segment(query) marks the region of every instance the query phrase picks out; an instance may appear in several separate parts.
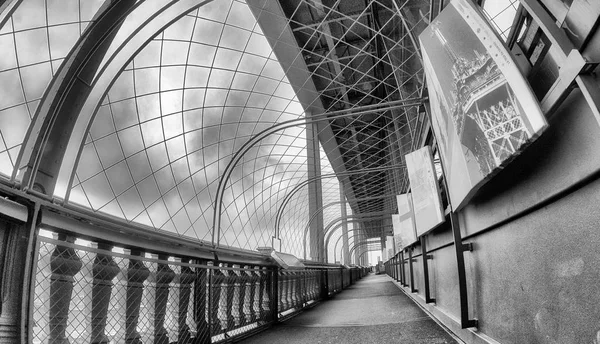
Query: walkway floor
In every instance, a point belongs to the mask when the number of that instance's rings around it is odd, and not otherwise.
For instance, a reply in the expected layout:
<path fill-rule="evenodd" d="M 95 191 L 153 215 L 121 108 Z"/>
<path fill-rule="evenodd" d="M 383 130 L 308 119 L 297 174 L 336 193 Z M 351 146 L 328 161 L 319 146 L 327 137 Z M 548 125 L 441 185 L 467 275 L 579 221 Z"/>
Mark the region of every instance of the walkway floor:
<path fill-rule="evenodd" d="M 314 344 L 355 343 L 359 344 L 372 343 L 435 344 L 457 343 L 451 336 L 428 316 L 394 284 L 390 278 L 384 275 L 376 275 L 370 274 L 349 288 L 336 295 L 330 300 L 305 311 L 292 319 L 246 340 L 241 343 L 248 344 L 279 343 L 309 343 Z"/>

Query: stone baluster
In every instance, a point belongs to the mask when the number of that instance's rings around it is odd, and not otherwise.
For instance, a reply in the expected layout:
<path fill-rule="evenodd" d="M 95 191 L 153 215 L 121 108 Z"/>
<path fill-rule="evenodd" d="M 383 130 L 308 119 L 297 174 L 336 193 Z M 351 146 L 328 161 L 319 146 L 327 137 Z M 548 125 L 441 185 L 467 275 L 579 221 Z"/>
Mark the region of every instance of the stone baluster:
<path fill-rule="evenodd" d="M 301 305 L 303 308 L 306 304 L 308 300 L 308 289 L 307 284 L 308 280 L 307 279 L 308 271 L 304 270 L 306 271 L 302 271 L 301 276 L 301 282 L 300 286 L 301 286 L 300 290 L 301 296 L 300 294 L 301 301 Z"/>
<path fill-rule="evenodd" d="M 241 325 L 242 321 L 243 313 L 241 309 L 243 306 L 243 301 L 240 297 L 241 287 L 241 282 L 239 272 L 239 270 L 230 270 L 229 273 L 231 282 L 230 289 L 233 289 L 232 308 L 232 316 L 234 320 L 234 326 L 237 327 Z M 239 265 L 235 264 L 237 265 L 233 265 L 234 268 L 239 268 Z"/>
<path fill-rule="evenodd" d="M 238 299 L 239 300 L 238 305 L 238 310 L 237 312 L 239 316 L 239 322 L 236 318 L 236 322 L 238 326 L 242 326 L 247 324 L 246 319 L 246 315 L 245 311 L 247 307 L 247 299 L 246 294 L 249 293 L 249 286 L 248 284 L 249 278 L 246 273 L 242 270 L 236 272 L 239 288 Z M 249 266 L 245 266 L 246 270 Z"/>
<path fill-rule="evenodd" d="M 306 301 L 312 300 L 313 298 L 313 286 L 312 288 L 313 280 L 313 271 L 307 271 L 306 274 L 306 282 L 305 280 L 306 286 L 306 290 L 307 296 Z"/>
<path fill-rule="evenodd" d="M 301 308 L 303 308 L 306 302 L 306 296 L 307 298 L 306 289 L 306 271 L 300 271 L 297 276 L 298 280 L 298 288 L 297 290 L 299 306 Z"/>
<path fill-rule="evenodd" d="M 303 298 L 303 306 L 307 305 L 306 304 L 310 299 L 310 284 L 311 272 L 306 270 L 303 273 L 303 287 L 302 292 Z"/>
<path fill-rule="evenodd" d="M 187 323 L 192 284 L 194 282 L 196 275 L 189 266 L 181 266 L 181 270 L 179 278 L 180 289 L 179 294 L 178 326 L 178 344 L 185 344 L 191 342 L 191 334 L 190 329 Z M 182 261 L 184 263 L 189 263 L 190 259 L 185 257 Z"/>
<path fill-rule="evenodd" d="M 154 344 L 168 344 L 169 342 L 168 332 L 164 326 L 167 308 L 169 289 L 169 284 L 175 277 L 175 273 L 166 262 L 167 260 L 167 256 L 159 253 L 158 259 L 162 261 L 158 263 L 156 275 L 156 288 L 154 304 L 155 308 L 154 321 Z"/>
<path fill-rule="evenodd" d="M 262 318 L 262 293 L 261 284 L 262 278 L 260 268 L 258 265 L 253 268 L 257 269 L 253 272 L 254 280 L 254 301 L 253 308 L 254 312 L 253 313 L 254 317 L 253 321 L 255 321 Z"/>
<path fill-rule="evenodd" d="M 226 326 L 227 332 L 234 328 L 235 324 L 235 320 L 233 316 L 233 302 L 235 290 L 235 284 L 236 280 L 235 278 L 235 274 L 233 270 L 225 270 L 226 277 L 225 278 L 226 283 L 224 287 L 226 291 Z M 227 267 L 227 264 L 223 264 L 224 267 Z"/>
<path fill-rule="evenodd" d="M 313 271 L 311 270 L 306 272 L 306 282 L 307 298 L 308 300 L 312 300 L 313 298 Z"/>
<path fill-rule="evenodd" d="M 295 277 L 295 272 L 289 270 L 288 275 L 288 291 L 287 295 L 289 306 L 290 309 L 295 307 L 294 291 Z"/>
<path fill-rule="evenodd" d="M 195 319 L 197 332 L 192 344 L 210 344 L 211 342 L 210 330 L 206 318 L 206 311 L 208 288 L 207 290 L 208 276 L 208 269 L 203 267 L 196 267 L 196 273 L 197 277 L 195 281 L 194 288 Z"/>
<path fill-rule="evenodd" d="M 143 282 L 149 277 L 149 269 L 139 260 L 130 257 L 127 273 L 126 309 L 126 334 L 125 338 L 126 344 L 142 344 L 141 335 L 137 332 L 137 328 L 140 312 L 140 305 L 142 300 L 143 290 Z M 132 251 L 129 253 L 133 256 L 141 256 L 141 252 L 137 251 Z"/>
<path fill-rule="evenodd" d="M 284 292 L 285 292 L 284 288 L 284 284 L 285 276 L 283 270 L 281 270 L 277 273 L 279 274 L 277 289 L 278 287 L 278 308 L 279 312 L 281 312 L 285 310 L 285 299 Z"/>
<path fill-rule="evenodd" d="M 91 336 L 91 344 L 106 344 L 110 342 L 105 333 L 108 309 L 111 295 L 111 290 L 113 285 L 112 280 L 116 277 L 120 270 L 110 254 L 104 253 L 97 253 L 92 269 L 93 278 L 92 295 Z M 108 245 L 100 243 L 96 245 L 98 249 L 108 251 L 112 250 L 112 245 Z"/>
<path fill-rule="evenodd" d="M 242 273 L 245 275 L 245 292 L 243 312 L 245 319 L 243 324 L 248 324 L 254 322 L 255 315 L 254 313 L 255 287 L 255 278 L 251 266 L 246 265 L 245 268 L 247 270 Z"/>
<path fill-rule="evenodd" d="M 312 270 L 312 276 L 311 281 L 312 285 L 311 290 L 312 288 L 312 298 L 313 300 L 317 300 L 320 294 L 320 275 L 321 277 L 320 271 L 316 270 Z"/>
<path fill-rule="evenodd" d="M 62 246 L 58 244 L 53 252 L 50 261 L 51 276 L 50 289 L 49 326 L 50 328 L 48 344 L 69 344 L 69 340 L 66 337 L 66 329 L 68 321 L 69 310 L 72 294 L 75 274 L 79 272 L 82 267 L 81 260 L 73 248 Z M 75 237 L 59 234 L 57 239 L 69 243 L 74 243 Z"/>
<path fill-rule="evenodd" d="M 221 333 L 223 329 L 221 322 L 219 318 L 219 311 L 221 304 L 222 289 L 222 285 L 224 281 L 224 275 L 220 269 L 214 268 L 216 269 L 212 269 L 211 284 L 211 308 L 210 312 L 211 316 L 211 335 L 215 335 Z M 223 299 L 225 300 L 224 294 Z"/>
<path fill-rule="evenodd" d="M 299 288 L 300 280 L 298 274 L 298 272 L 293 272 L 292 274 L 291 295 L 292 303 L 292 307 L 297 308 L 298 308 L 299 304 Z"/>
<path fill-rule="evenodd" d="M 304 270 L 303 275 L 303 302 L 303 306 L 307 305 L 306 304 L 310 299 L 310 285 L 309 285 L 311 273 L 312 272 Z"/>
<path fill-rule="evenodd" d="M 322 298 L 322 294 L 321 289 L 323 283 L 324 283 L 323 279 L 324 275 L 321 270 L 315 270 L 315 286 L 314 284 L 315 292 L 315 300 L 320 299 Z"/>
<path fill-rule="evenodd" d="M 292 292 L 293 294 L 294 274 L 294 273 L 290 271 L 288 273 L 287 271 L 287 276 L 286 281 L 287 279 L 287 284 L 286 301 L 288 306 L 287 309 L 290 309 L 294 307 L 293 297 Z"/>
<path fill-rule="evenodd" d="M 262 267 L 261 289 L 261 293 L 262 297 L 261 302 L 261 319 L 266 320 L 265 318 L 270 314 L 271 310 L 271 283 L 273 279 L 269 275 L 269 271 L 267 267 Z"/>
<path fill-rule="evenodd" d="M 287 310 L 289 308 L 288 295 L 288 272 L 284 271 L 281 271 L 280 275 L 281 287 L 282 292 L 280 292 L 279 296 L 281 300 L 281 304 L 284 305 L 282 306 L 284 307 L 279 309 L 280 312 Z"/>

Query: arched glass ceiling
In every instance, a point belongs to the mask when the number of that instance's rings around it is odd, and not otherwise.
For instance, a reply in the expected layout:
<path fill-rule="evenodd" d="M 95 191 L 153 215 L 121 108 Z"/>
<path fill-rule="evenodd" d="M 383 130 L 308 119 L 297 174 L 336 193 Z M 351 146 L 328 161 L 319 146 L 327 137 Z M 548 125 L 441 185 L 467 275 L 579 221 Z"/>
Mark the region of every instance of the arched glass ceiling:
<path fill-rule="evenodd" d="M 77 41 L 104 1 L 100 0 L 23 0 L 0 29 L 0 176 L 8 177 L 12 175 L 18 154 L 25 135 L 40 99 L 49 83 L 64 59 Z"/>
<path fill-rule="evenodd" d="M 356 116 L 331 120 L 329 123 L 335 138 L 328 143 L 337 147 L 340 154 L 331 161 L 333 166 L 343 165 L 346 171 L 353 174 L 346 178 L 354 199 L 362 199 L 351 203 L 357 213 L 392 212 L 395 208 L 395 200 L 383 198 L 389 194 L 404 192 L 408 187 L 408 180 L 403 167 L 404 155 L 416 148 L 425 125 L 424 114 L 418 106 L 399 108 L 391 105 L 402 100 L 420 98 L 424 91 L 423 72 L 415 40 L 428 23 L 430 2 L 417 0 L 402 2 L 375 0 L 366 2 L 354 1 L 340 1 L 330 2 L 307 0 L 280 1 L 282 9 L 281 21 L 286 21 L 292 32 L 302 58 L 305 62 L 324 109 L 328 112 L 334 111 L 357 112 Z M 365 106 L 381 107 L 381 109 L 360 113 Z M 379 230 L 370 234 L 379 235 Z"/>
<path fill-rule="evenodd" d="M 219 177 L 232 155 L 253 135 L 274 123 L 303 116 L 303 111 L 276 58 L 246 4 L 239 1 L 215 1 L 198 9 L 177 21 L 144 47 L 120 75 L 99 108 L 83 149 L 68 201 L 107 214 L 152 227 L 201 240 L 210 240 L 214 196 Z M 285 195 L 286 189 L 306 176 L 306 145 L 304 129 L 296 126 L 271 136 L 250 151 L 236 168 L 225 196 L 221 244 L 250 249 L 270 244 L 277 201 Z M 213 13 L 223 13 L 222 18 L 215 18 Z"/>
<path fill-rule="evenodd" d="M 315 222 L 315 215 L 309 213 L 309 208 L 308 185 L 301 188 L 298 192 L 291 197 L 290 201 L 286 204 L 281 216 L 280 231 L 280 235 L 282 251 L 290 253 L 302 258 L 310 259 L 310 232 L 308 228 L 311 222 Z M 323 206 L 322 210 L 323 224 L 326 227 L 335 220 L 341 218 L 341 211 L 339 181 L 338 177 L 325 177 L 312 182 L 321 185 L 322 202 Z M 330 176 L 335 173 L 321 145 L 319 143 L 321 172 L 322 176 Z M 301 180 L 307 180 L 306 173 Z M 281 207 L 283 203 L 280 202 L 275 205 Z M 270 230 L 274 224 L 270 224 Z M 290 192 L 289 188 L 286 193 Z"/>

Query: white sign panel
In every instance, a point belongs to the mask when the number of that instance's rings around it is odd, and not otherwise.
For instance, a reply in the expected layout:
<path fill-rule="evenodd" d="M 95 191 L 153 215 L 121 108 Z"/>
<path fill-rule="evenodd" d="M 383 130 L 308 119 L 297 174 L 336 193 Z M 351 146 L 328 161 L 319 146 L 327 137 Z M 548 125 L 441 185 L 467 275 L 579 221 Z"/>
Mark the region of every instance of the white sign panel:
<path fill-rule="evenodd" d="M 521 73 L 511 54 L 471 0 L 453 0 L 419 36 L 432 113 L 432 127 L 436 137 L 449 188 L 449 195 L 454 211 L 464 206 L 479 188 L 523 150 L 526 146 L 540 135 L 547 126 L 547 122 L 540 109 L 539 104 L 528 83 Z"/>
<path fill-rule="evenodd" d="M 387 236 L 386 239 L 386 248 L 388 255 L 388 259 L 391 259 L 395 254 L 394 241 L 394 237 L 392 236 Z"/>
<path fill-rule="evenodd" d="M 417 241 L 413 218 L 412 204 L 410 194 L 403 194 L 401 195 L 397 195 L 398 215 L 392 215 L 392 219 L 394 228 L 394 235 L 396 242 L 399 251 Z"/>
<path fill-rule="evenodd" d="M 429 146 L 426 146 L 405 156 L 408 175 L 410 182 L 413 208 L 417 237 L 422 235 L 444 222 L 445 219 L 440 196 L 439 188 L 434 166 L 432 154 Z"/>

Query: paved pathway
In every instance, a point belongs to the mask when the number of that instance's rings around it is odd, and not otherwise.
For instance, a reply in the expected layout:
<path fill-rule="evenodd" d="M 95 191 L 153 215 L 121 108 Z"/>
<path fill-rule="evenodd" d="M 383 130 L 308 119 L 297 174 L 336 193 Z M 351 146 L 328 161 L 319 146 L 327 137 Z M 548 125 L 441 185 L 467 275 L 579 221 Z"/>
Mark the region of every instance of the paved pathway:
<path fill-rule="evenodd" d="M 458 343 L 428 316 L 394 284 L 390 278 L 384 275 L 371 275 L 367 276 L 339 294 L 335 295 L 332 299 L 304 312 L 290 320 L 265 331 L 242 342 L 246 344 L 286 343 L 294 344 L 301 343 L 321 344 L 348 343 L 364 344 L 369 343 L 437 344 Z"/>

